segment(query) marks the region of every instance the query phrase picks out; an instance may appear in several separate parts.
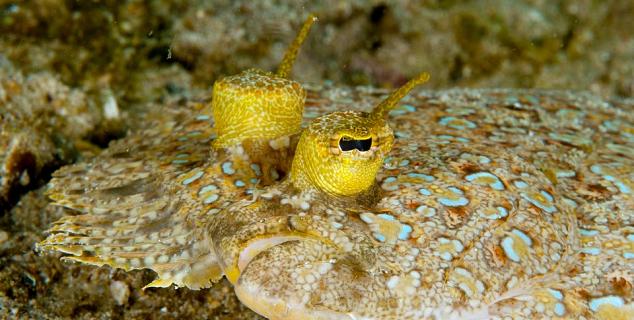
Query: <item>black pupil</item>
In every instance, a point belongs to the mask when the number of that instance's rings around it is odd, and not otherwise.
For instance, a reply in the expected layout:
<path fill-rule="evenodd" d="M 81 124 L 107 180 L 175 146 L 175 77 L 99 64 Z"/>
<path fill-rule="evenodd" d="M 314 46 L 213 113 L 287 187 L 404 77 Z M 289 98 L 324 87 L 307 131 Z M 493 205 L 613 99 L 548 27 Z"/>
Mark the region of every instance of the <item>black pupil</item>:
<path fill-rule="evenodd" d="M 342 137 L 339 142 L 340 149 L 343 151 L 349 151 L 355 149 L 359 150 L 360 151 L 366 151 L 370 150 L 372 143 L 372 138 L 365 139 L 361 140 L 358 140 L 352 139 L 348 137 Z"/>

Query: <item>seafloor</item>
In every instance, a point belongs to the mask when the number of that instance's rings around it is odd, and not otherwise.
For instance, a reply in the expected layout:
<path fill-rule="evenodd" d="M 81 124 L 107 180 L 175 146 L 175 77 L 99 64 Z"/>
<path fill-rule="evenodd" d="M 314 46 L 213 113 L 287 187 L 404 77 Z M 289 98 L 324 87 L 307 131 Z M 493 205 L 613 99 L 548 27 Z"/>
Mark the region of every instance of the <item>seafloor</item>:
<path fill-rule="evenodd" d="M 42 239 L 45 228 L 62 214 L 59 209 L 47 206 L 44 187 L 55 168 L 95 155 L 110 141 L 158 116 L 155 110 L 187 100 L 207 98 L 214 79 L 251 67 L 273 70 L 304 17 L 311 11 L 319 17 L 297 61 L 293 77 L 308 84 L 329 81 L 342 85 L 397 86 L 423 69 L 433 74 L 427 88 L 470 87 L 513 87 L 588 90 L 603 96 L 634 97 L 634 2 L 627 0 L 599 1 L 510 1 L 498 0 L 466 1 L 322 1 L 311 3 L 300 1 L 80 1 L 70 0 L 0 1 L 0 318 L 57 319 L 86 319 L 255 318 L 259 317 L 240 304 L 226 281 L 202 292 L 183 289 L 139 289 L 154 277 L 151 271 L 128 272 L 61 263 L 56 255 L 36 255 L 33 244 Z"/>

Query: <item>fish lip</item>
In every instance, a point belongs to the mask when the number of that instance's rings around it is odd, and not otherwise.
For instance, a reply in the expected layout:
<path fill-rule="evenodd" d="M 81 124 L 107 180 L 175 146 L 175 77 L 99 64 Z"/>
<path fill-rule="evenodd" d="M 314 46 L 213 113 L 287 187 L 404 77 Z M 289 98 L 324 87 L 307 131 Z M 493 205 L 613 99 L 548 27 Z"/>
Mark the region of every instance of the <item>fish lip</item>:
<path fill-rule="evenodd" d="M 283 233 L 263 234 L 256 235 L 249 239 L 243 242 L 245 244 L 240 246 L 240 249 L 229 253 L 219 260 L 222 261 L 223 271 L 230 283 L 234 284 L 238 282 L 240 276 L 250 263 L 257 255 L 283 243 L 293 241 L 299 241 L 311 237 L 310 235 L 306 235 L 296 232 L 281 232 Z M 223 253 L 219 253 L 219 257 L 223 257 Z"/>
<path fill-rule="evenodd" d="M 297 235 L 285 235 L 284 234 L 280 235 L 261 236 L 254 239 L 250 240 L 246 246 L 240 251 L 237 264 L 238 270 L 242 273 L 248 265 L 258 254 L 267 250 L 273 247 L 289 241 L 297 241 L 307 238 Z"/>
<path fill-rule="evenodd" d="M 266 290 L 262 290 L 258 284 L 252 282 L 246 283 L 240 279 L 234 285 L 234 291 L 239 300 L 245 305 L 257 313 L 269 319 L 282 320 L 347 320 L 366 319 L 357 317 L 352 314 L 347 314 L 329 310 L 325 310 L 309 309 L 299 301 L 285 301 L 278 297 L 262 294 Z"/>

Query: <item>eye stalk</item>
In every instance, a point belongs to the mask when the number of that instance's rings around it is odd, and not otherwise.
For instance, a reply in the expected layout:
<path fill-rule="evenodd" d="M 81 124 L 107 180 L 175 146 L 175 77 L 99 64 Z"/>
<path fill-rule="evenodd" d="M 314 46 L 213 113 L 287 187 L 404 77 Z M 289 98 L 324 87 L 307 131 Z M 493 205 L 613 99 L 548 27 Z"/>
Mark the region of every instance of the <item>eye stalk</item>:
<path fill-rule="evenodd" d="M 307 36 L 313 23 L 318 20 L 316 16 L 312 14 L 310 14 L 304 23 L 298 34 L 291 45 L 289 46 L 277 71 L 277 76 L 284 78 L 288 78 L 291 72 L 299 50 L 303 42 Z"/>
<path fill-rule="evenodd" d="M 276 74 L 254 69 L 250 69 L 233 76 L 226 77 L 214 83 L 211 106 L 215 123 L 214 127 L 218 136 L 213 143 L 213 148 L 224 148 L 236 145 L 247 139 L 275 139 L 294 134 L 300 131 L 303 109 L 306 96 L 306 92 L 299 83 L 288 79 L 300 47 L 307 36 L 312 25 L 317 19 L 311 14 L 305 21 L 302 27 L 292 44 L 288 48 Z"/>
<path fill-rule="evenodd" d="M 354 111 L 335 112 L 315 119 L 302 134 L 298 143 L 289 176 L 292 183 L 299 189 L 316 189 L 335 196 L 355 196 L 367 191 L 375 184 L 376 175 L 381 166 L 386 155 L 391 149 L 394 138 L 393 133 L 387 122 L 387 115 L 410 90 L 417 85 L 426 82 L 429 78 L 429 74 L 422 73 L 391 94 L 369 113 Z"/>
<path fill-rule="evenodd" d="M 387 119 L 389 112 L 397 106 L 398 102 L 408 94 L 415 86 L 426 83 L 430 77 L 430 73 L 424 72 L 414 78 L 410 80 L 405 84 L 389 95 L 389 96 L 373 109 L 371 114 L 373 118 L 380 119 Z"/>

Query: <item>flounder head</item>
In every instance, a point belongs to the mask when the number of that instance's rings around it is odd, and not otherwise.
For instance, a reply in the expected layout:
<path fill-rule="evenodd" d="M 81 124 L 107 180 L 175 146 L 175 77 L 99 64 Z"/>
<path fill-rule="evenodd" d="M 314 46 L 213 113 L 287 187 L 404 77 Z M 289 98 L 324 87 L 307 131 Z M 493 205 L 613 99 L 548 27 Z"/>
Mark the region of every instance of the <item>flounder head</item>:
<path fill-rule="evenodd" d="M 394 137 L 386 119 L 389 111 L 415 86 L 428 80 L 430 74 L 424 73 L 410 81 L 391 95 L 369 113 L 356 111 L 335 112 L 315 119 L 301 135 L 293 161 L 290 177 L 293 184 L 300 189 L 314 188 L 335 196 L 353 196 L 368 190 L 375 182 L 376 175 L 382 164 L 384 158 L 391 148 L 393 143 Z"/>

